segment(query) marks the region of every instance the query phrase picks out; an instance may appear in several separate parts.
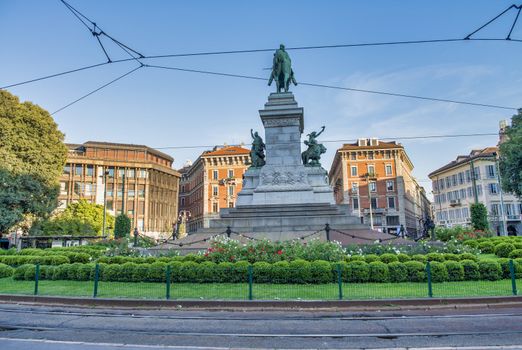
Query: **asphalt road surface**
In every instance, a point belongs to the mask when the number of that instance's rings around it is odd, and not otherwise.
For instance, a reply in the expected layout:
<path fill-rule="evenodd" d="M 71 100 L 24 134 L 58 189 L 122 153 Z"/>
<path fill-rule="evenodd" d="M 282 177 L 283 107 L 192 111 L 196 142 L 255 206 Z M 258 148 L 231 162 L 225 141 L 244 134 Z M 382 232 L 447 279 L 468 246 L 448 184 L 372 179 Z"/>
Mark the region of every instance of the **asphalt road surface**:
<path fill-rule="evenodd" d="M 300 349 L 330 348 L 367 349 L 488 349 L 522 349 L 522 307 L 486 309 L 394 311 L 361 313 L 333 311 L 262 311 L 192 311 L 165 309 L 155 310 L 143 310 L 33 306 L 29 305 L 0 304 L 0 350 L 20 349 L 52 350 L 133 349 L 215 349 L 238 348 L 260 349 L 271 348 Z"/>

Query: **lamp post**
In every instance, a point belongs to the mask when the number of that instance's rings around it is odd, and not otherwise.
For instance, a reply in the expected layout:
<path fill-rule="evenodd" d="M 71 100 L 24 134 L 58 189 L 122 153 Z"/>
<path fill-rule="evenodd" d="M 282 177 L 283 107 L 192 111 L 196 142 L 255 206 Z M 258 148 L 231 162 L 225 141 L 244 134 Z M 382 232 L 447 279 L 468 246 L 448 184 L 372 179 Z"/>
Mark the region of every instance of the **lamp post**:
<path fill-rule="evenodd" d="M 371 199 L 370 182 L 370 178 L 371 176 L 373 180 L 374 178 L 374 174 L 366 173 L 365 175 L 367 182 L 368 191 L 369 205 L 370 222 L 370 226 L 372 230 L 374 229 L 373 216 L 372 203 Z"/>
<path fill-rule="evenodd" d="M 103 208 L 103 218 L 102 235 L 105 236 L 106 236 L 106 215 L 107 195 L 107 176 L 109 173 L 109 171 L 105 169 L 104 170 L 103 177 L 104 185 L 104 189 Z"/>
<path fill-rule="evenodd" d="M 497 174 L 497 179 L 499 188 L 500 202 L 501 202 L 500 207 L 500 213 L 502 222 L 503 234 L 507 236 L 508 232 L 507 231 L 507 217 L 505 214 L 504 206 L 503 193 L 499 168 L 497 154 L 496 152 L 493 152 L 493 154 L 495 165 L 495 170 Z"/>

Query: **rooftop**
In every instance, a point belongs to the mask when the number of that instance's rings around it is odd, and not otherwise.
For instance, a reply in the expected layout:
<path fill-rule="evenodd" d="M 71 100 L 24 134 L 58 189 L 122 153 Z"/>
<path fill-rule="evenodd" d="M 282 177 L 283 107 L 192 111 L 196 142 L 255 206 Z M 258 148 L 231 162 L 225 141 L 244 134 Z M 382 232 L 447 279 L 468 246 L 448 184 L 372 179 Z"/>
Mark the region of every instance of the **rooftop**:
<path fill-rule="evenodd" d="M 73 150 L 82 147 L 104 148 L 119 149 L 135 150 L 137 149 L 146 151 L 173 162 L 175 160 L 171 156 L 155 149 L 149 147 L 145 145 L 130 144 L 118 143 L 107 142 L 93 141 L 88 141 L 82 144 L 65 144 L 71 150 Z"/>
<path fill-rule="evenodd" d="M 498 152 L 498 147 L 487 147 L 483 149 L 472 150 L 469 155 L 459 155 L 456 159 L 445 165 L 432 172 L 428 176 L 430 177 L 444 171 L 463 164 L 475 159 L 487 157 L 489 158 L 494 156 L 494 153 Z"/>
<path fill-rule="evenodd" d="M 356 150 L 367 149 L 371 150 L 382 149 L 405 148 L 400 144 L 396 143 L 396 141 L 387 142 L 379 140 L 374 138 L 368 139 L 360 139 L 354 143 L 344 144 L 338 151 L 352 150 Z"/>
<path fill-rule="evenodd" d="M 244 148 L 239 146 L 223 146 L 221 147 L 216 147 L 211 151 L 207 151 L 202 154 L 202 156 L 206 157 L 207 156 L 215 156 L 236 155 L 241 155 L 250 154 L 250 150 Z"/>

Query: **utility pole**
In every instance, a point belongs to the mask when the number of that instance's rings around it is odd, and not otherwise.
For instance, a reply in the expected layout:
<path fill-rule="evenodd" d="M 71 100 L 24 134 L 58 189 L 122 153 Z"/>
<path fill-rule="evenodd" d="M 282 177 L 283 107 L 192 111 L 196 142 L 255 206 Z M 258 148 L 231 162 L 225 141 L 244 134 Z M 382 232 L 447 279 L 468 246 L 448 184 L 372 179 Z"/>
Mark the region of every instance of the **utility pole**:
<path fill-rule="evenodd" d="M 102 232 L 102 236 L 105 236 L 106 234 L 106 214 L 107 194 L 107 176 L 109 172 L 104 167 L 102 178 L 103 176 L 104 185 L 104 189 L 103 208 L 103 219 Z"/>
<path fill-rule="evenodd" d="M 372 203 L 371 199 L 370 182 L 370 174 L 368 173 L 367 172 L 366 177 L 368 190 L 369 206 L 370 222 L 370 226 L 372 230 L 374 229 L 373 218 Z"/>
<path fill-rule="evenodd" d="M 474 169 L 474 164 L 472 159 L 470 160 L 471 176 L 473 189 L 474 199 L 474 203 L 477 204 L 478 202 L 478 194 L 476 184 L 476 177 Z"/>
<path fill-rule="evenodd" d="M 507 231 L 507 216 L 505 213 L 504 206 L 503 193 L 502 186 L 501 177 L 499 169 L 497 154 L 495 151 L 493 154 L 495 165 L 495 170 L 497 174 L 497 179 L 499 188 L 500 200 L 501 204 L 500 205 L 500 212 L 502 223 L 503 232 L 502 234 L 507 236 L 508 232 Z"/>

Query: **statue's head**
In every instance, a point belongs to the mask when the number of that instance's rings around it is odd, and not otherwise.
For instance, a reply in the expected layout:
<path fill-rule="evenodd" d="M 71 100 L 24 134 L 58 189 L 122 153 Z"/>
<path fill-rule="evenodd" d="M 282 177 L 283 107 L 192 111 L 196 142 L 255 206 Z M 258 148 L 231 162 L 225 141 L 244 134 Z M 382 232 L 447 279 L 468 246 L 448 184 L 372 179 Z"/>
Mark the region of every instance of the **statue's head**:
<path fill-rule="evenodd" d="M 285 48 L 284 44 L 280 44 L 280 49 L 282 50 L 286 49 Z"/>
<path fill-rule="evenodd" d="M 258 136 L 258 132 L 256 132 L 258 131 L 254 132 L 254 136 L 257 137 Z"/>

